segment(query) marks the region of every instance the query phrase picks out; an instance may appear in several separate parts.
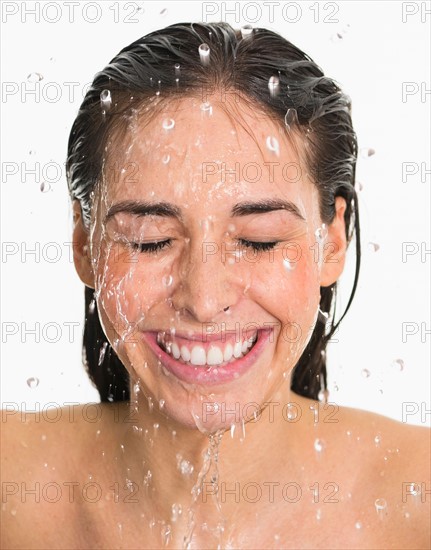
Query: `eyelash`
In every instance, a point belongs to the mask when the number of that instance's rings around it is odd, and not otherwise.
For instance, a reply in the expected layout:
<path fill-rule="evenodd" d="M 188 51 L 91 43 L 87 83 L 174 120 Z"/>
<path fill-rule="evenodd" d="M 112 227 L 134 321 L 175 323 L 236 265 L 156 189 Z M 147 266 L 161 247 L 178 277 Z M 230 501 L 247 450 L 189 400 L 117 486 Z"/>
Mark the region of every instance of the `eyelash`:
<path fill-rule="evenodd" d="M 168 240 L 149 243 L 131 243 L 131 245 L 134 250 L 138 250 L 142 253 L 156 253 L 163 248 L 172 246 L 172 240 L 168 238 Z M 280 241 L 270 242 L 256 242 L 250 241 L 243 239 L 238 239 L 238 241 L 248 248 L 251 248 L 255 251 L 266 251 L 274 248 Z"/>

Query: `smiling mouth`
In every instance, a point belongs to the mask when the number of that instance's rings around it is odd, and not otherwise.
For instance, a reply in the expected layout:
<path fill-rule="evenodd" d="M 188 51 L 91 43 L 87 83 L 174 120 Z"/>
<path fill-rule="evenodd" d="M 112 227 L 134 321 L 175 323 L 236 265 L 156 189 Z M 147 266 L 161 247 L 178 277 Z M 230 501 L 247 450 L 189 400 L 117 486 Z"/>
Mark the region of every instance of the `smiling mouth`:
<path fill-rule="evenodd" d="M 258 334 L 257 332 L 252 336 L 237 342 L 216 343 L 214 342 L 208 343 L 192 341 L 187 342 L 183 339 L 168 340 L 165 335 L 158 333 L 156 341 L 159 347 L 172 358 L 181 363 L 193 367 L 201 367 L 205 368 L 214 367 L 223 367 L 232 363 L 246 356 L 253 348 L 258 340 Z"/>

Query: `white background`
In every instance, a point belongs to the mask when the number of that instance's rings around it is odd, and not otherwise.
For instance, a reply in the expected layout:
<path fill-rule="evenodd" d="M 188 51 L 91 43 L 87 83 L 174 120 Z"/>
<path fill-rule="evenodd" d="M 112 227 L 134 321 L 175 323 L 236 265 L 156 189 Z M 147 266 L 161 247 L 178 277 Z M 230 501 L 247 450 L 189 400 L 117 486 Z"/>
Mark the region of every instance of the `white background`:
<path fill-rule="evenodd" d="M 146 33 L 176 22 L 225 20 L 236 28 L 246 23 L 275 30 L 309 54 L 328 75 L 336 79 L 353 100 L 353 120 L 361 150 L 375 149 L 373 157 L 359 156 L 356 178 L 364 185 L 360 195 L 363 255 L 359 287 L 352 307 L 328 351 L 330 400 L 338 404 L 370 410 L 413 424 L 426 424 L 425 409 L 430 409 L 430 384 L 429 329 L 429 297 L 430 255 L 421 256 L 421 247 L 429 249 L 430 176 L 420 172 L 420 163 L 430 166 L 430 94 L 421 95 L 421 88 L 430 88 L 429 29 L 429 2 L 192 2 L 82 2 L 73 12 L 69 2 L 2 2 L 2 220 L 2 375 L 2 404 L 13 403 L 28 410 L 38 404 L 98 401 L 98 392 L 92 387 L 81 364 L 81 339 L 84 310 L 84 290 L 75 272 L 66 243 L 71 241 L 71 214 L 64 172 L 68 134 L 88 84 L 119 50 Z M 350 289 L 354 259 L 352 255 L 342 282 L 341 309 L 346 305 Z M 402 259 L 402 242 L 416 243 L 418 253 Z M 402 163 L 417 163 L 419 171 L 402 180 Z M 402 323 L 419 330 L 402 341 Z M 40 73 L 44 78 L 36 85 L 27 82 L 29 73 Z M 402 99 L 403 81 L 418 92 Z M 402 416 L 403 404 L 410 402 L 415 414 Z M 30 388 L 26 382 L 31 376 L 39 379 L 38 387 Z M 40 342 L 25 330 L 36 326 Z M 398 358 L 405 362 L 402 372 L 392 363 Z M 41 165 L 36 176 L 25 172 L 37 164 Z M 51 184 L 48 191 L 40 192 L 42 180 Z M 28 92 L 39 87 L 40 99 Z M 374 252 L 368 243 L 378 243 L 379 249 Z M 36 8 L 40 22 L 28 10 Z M 25 252 L 36 247 L 36 256 Z M 133 21 L 124 21 L 129 13 Z M 364 378 L 363 369 L 371 374 Z"/>

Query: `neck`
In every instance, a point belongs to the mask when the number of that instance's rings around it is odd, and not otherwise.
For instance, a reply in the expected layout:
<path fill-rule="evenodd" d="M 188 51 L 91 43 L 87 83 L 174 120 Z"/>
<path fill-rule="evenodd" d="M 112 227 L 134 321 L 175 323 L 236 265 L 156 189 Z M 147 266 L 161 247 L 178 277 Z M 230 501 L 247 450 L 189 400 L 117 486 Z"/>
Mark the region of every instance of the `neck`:
<path fill-rule="evenodd" d="M 292 393 L 286 384 L 283 393 L 279 392 L 255 420 L 236 424 L 229 430 L 222 430 L 209 434 L 174 423 L 157 404 L 153 404 L 140 391 L 132 402 L 121 404 L 120 410 L 123 420 L 119 422 L 121 440 L 124 448 L 119 465 L 121 478 L 134 481 L 143 480 L 139 485 L 148 495 L 138 512 L 150 519 L 162 519 L 167 524 L 176 525 L 183 534 L 190 531 L 190 508 L 198 525 L 205 523 L 215 526 L 242 514 L 245 488 L 270 491 L 268 480 L 275 481 L 276 472 L 285 472 L 289 479 L 302 479 L 304 451 L 308 454 L 312 444 L 311 439 L 317 437 L 315 417 L 310 407 L 319 407 L 317 402 Z"/>

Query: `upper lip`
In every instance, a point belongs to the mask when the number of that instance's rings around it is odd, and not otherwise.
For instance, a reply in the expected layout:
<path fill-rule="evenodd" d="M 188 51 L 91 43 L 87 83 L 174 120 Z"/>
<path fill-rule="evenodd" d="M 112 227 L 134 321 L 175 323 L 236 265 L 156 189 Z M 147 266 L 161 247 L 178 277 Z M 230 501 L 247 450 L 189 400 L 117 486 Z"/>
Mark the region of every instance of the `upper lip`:
<path fill-rule="evenodd" d="M 243 338 L 247 339 L 260 332 L 263 330 L 272 330 L 267 327 L 263 328 L 259 328 L 253 327 L 254 328 L 249 328 L 245 331 L 241 330 L 223 330 L 217 333 L 209 333 L 197 332 L 179 331 L 177 330 L 172 334 L 170 329 L 162 329 L 158 330 L 156 329 L 145 331 L 156 334 L 160 333 L 164 333 L 169 337 L 175 338 L 176 337 L 192 341 L 208 342 L 221 341 L 228 339 L 239 334 Z"/>

